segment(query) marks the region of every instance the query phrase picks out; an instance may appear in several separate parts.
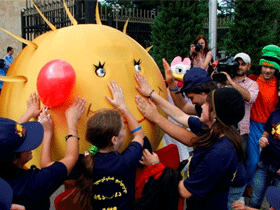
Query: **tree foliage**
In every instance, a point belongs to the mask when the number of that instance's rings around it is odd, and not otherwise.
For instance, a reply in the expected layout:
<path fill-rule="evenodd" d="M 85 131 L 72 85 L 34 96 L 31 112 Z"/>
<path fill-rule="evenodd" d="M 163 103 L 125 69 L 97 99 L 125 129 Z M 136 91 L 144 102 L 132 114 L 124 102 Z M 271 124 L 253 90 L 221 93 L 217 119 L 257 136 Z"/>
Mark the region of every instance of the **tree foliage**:
<path fill-rule="evenodd" d="M 203 1 L 180 1 L 176 1 L 168 2 L 164 2 L 160 8 L 160 11 L 154 22 L 151 27 L 152 28 L 151 37 L 153 47 L 150 51 L 151 54 L 162 71 L 163 71 L 162 58 L 166 58 L 169 63 L 173 60 L 173 58 L 179 55 L 183 58 L 189 55 L 190 46 L 196 36 L 203 33 L 203 28 L 205 19 L 208 14 L 208 4 Z"/>
<path fill-rule="evenodd" d="M 159 0 L 125 0 L 106 0 L 106 3 L 109 5 L 115 5 L 117 4 L 124 8 L 136 8 L 146 10 L 150 10 L 155 9 L 159 6 L 161 1 Z"/>
<path fill-rule="evenodd" d="M 235 5 L 234 20 L 233 24 L 230 26 L 228 34 L 224 37 L 222 49 L 226 50 L 229 53 L 233 56 L 239 52 L 243 52 L 248 53 L 251 57 L 253 69 L 256 69 L 261 55 L 261 51 L 263 47 L 270 44 L 274 44 L 279 46 L 279 22 L 277 25 L 277 20 L 279 20 L 279 10 L 280 0 L 262 0 L 254 1 L 250 1 L 235 1 Z"/>
<path fill-rule="evenodd" d="M 235 0 L 221 0 L 223 1 L 219 1 L 217 8 L 218 12 L 218 17 L 223 17 L 221 18 L 228 17 L 232 17 L 234 11 L 235 5 Z"/>

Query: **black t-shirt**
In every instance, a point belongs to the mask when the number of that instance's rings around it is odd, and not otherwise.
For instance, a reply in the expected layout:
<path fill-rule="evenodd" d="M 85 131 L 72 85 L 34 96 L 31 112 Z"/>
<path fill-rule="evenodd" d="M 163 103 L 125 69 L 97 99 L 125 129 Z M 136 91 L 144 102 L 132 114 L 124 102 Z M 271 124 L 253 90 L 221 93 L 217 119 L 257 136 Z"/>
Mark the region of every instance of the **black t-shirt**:
<path fill-rule="evenodd" d="M 187 199 L 187 205 L 188 209 L 193 209 L 214 210 L 212 209 L 227 210 L 228 193 L 232 178 L 237 169 L 238 165 L 238 159 L 236 150 L 234 146 L 228 138 L 222 137 L 213 145 L 209 148 L 204 150 L 199 150 L 195 149 L 194 154 L 190 162 L 189 171 L 189 175 L 184 182 L 184 186 L 194 195 L 191 198 Z M 199 119 L 194 117 L 190 117 L 188 123 L 191 130 L 194 128 L 201 128 L 202 124 Z"/>
<path fill-rule="evenodd" d="M 5 178 L 12 188 L 14 193 L 13 198 L 13 203 L 19 204 L 25 206 L 26 210 L 49 210 L 50 204 L 49 197 L 62 185 L 65 180 L 67 176 L 67 168 L 63 163 L 59 162 L 55 162 L 55 163 L 48 167 L 41 169 L 41 170 L 33 166 L 30 170 L 26 170 L 19 168 L 15 168 L 14 173 L 11 177 L 5 177 Z"/>
<path fill-rule="evenodd" d="M 93 200 L 92 205 L 97 209 L 112 209 L 116 208 L 122 210 L 128 210 L 132 209 L 134 201 L 135 195 L 135 183 L 136 169 L 139 163 L 139 161 L 142 155 L 142 146 L 137 142 L 133 142 L 121 153 L 116 152 L 104 153 L 98 153 L 95 155 L 94 168 L 94 181 Z"/>
<path fill-rule="evenodd" d="M 245 185 L 247 180 L 246 179 L 246 170 L 242 160 L 238 163 L 237 172 L 235 175 L 235 177 L 231 184 L 231 187 L 241 187 Z M 203 123 L 196 117 L 190 117 L 189 120 L 189 127 L 191 131 L 195 134 L 199 136 L 203 135 L 207 131 L 208 127 L 207 125 Z"/>
<path fill-rule="evenodd" d="M 268 138 L 269 144 L 265 147 L 263 148 L 260 156 L 260 160 L 267 164 L 273 165 L 274 166 L 278 168 L 280 168 L 280 119 L 280 110 L 278 109 L 277 109 L 272 112 L 264 126 L 264 130 L 270 134 Z"/>

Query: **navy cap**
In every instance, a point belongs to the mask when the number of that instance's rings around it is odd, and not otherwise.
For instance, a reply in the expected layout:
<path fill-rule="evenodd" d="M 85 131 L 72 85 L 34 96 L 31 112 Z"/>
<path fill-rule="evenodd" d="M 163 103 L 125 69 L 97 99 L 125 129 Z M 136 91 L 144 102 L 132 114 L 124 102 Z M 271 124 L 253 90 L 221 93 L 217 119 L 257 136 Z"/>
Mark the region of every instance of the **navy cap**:
<path fill-rule="evenodd" d="M 197 67 L 191 69 L 185 73 L 183 80 L 184 83 L 183 86 L 180 91 L 181 93 L 184 92 L 189 89 L 208 82 L 211 81 L 211 77 L 209 76 L 207 71 L 204 69 Z"/>
<path fill-rule="evenodd" d="M 41 123 L 35 121 L 19 124 L 14 121 L 10 119 L 4 118 L 0 118 L 0 160 L 3 160 L 6 156 L 8 154 L 12 152 L 21 152 L 30 151 L 36 149 L 41 143 L 43 139 L 44 132 L 43 127 Z"/>
<path fill-rule="evenodd" d="M 13 191 L 10 185 L 4 180 L 0 178 L 0 209 L 3 210 L 10 210 L 12 203 L 13 195 Z"/>
<path fill-rule="evenodd" d="M 271 206 L 277 210 L 280 210 L 280 189 L 276 188 L 278 187 L 273 186 L 269 186 L 266 193 L 266 198 L 268 202 Z"/>

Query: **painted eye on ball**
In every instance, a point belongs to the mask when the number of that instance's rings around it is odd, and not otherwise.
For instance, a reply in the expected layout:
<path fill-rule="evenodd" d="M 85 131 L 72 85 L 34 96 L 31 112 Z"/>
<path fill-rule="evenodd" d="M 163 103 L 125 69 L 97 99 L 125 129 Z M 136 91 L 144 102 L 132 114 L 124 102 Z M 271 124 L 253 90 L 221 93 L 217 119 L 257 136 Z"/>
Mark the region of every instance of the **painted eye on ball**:
<path fill-rule="evenodd" d="M 101 69 L 97 69 L 96 72 L 97 76 L 102 77 L 104 77 L 106 75 L 106 71 L 105 70 L 100 68 Z"/>
<path fill-rule="evenodd" d="M 141 65 L 140 67 L 141 62 L 140 59 L 137 61 L 134 60 L 134 67 L 136 71 L 136 72 L 140 72 L 141 70 Z"/>
<path fill-rule="evenodd" d="M 96 69 L 95 72 L 98 77 L 104 77 L 106 75 L 106 71 L 104 69 L 105 61 L 102 65 L 101 63 L 100 60 L 98 65 L 94 65 Z"/>

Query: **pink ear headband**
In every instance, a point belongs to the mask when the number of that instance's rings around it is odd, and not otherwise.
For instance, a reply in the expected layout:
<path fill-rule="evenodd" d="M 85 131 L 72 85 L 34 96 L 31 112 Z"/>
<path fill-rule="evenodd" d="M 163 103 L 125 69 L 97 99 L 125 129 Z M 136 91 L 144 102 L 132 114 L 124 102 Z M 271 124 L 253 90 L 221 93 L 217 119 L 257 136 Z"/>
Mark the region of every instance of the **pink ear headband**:
<path fill-rule="evenodd" d="M 182 59 L 180 56 L 176 56 L 171 63 L 171 67 L 172 66 L 179 64 L 191 66 L 191 60 L 188 58 L 184 58 L 183 62 Z"/>

